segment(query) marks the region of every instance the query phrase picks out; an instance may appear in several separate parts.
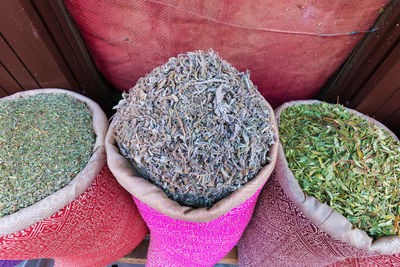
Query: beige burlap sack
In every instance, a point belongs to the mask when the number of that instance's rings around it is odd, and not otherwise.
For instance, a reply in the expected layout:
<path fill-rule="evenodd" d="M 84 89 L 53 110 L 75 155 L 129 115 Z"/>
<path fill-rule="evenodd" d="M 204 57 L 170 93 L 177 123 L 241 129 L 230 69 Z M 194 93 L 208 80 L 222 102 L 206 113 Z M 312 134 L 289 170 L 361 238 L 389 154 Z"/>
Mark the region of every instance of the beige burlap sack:
<path fill-rule="evenodd" d="M 85 191 L 100 172 L 104 166 L 106 162 L 104 142 L 108 127 L 108 121 L 103 111 L 97 103 L 84 96 L 68 90 L 48 88 L 50 89 L 40 89 L 20 92 L 0 99 L 0 101 L 22 98 L 38 94 L 49 93 L 65 93 L 79 100 L 86 104 L 92 113 L 93 126 L 96 136 L 96 142 L 93 148 L 93 154 L 85 167 L 68 185 L 51 195 L 34 204 L 9 215 L 4 216 L 0 218 L 0 236 L 2 236 L 19 231 L 50 216 L 70 203 Z"/>
<path fill-rule="evenodd" d="M 281 144 L 278 149 L 278 158 L 276 166 L 276 177 L 286 194 L 308 219 L 323 231 L 336 239 L 349 244 L 356 248 L 361 249 L 375 253 L 386 255 L 400 253 L 400 238 L 396 236 L 390 237 L 383 237 L 374 241 L 366 232 L 353 227 L 349 220 L 342 215 L 335 211 L 327 205 L 318 201 L 315 197 L 310 196 L 303 192 L 292 172 L 290 170 Z M 310 100 L 306 101 L 294 101 L 286 103 L 276 109 L 275 112 L 278 124 L 282 110 L 294 105 L 305 104 L 310 104 L 320 102 L 315 100 Z M 367 120 L 384 129 L 393 135 L 397 140 L 397 138 L 389 129 L 379 122 L 371 118 L 352 109 L 347 109 L 351 112 Z"/>
<path fill-rule="evenodd" d="M 108 120 L 98 104 L 83 96 L 70 91 L 58 89 L 43 89 L 18 93 L 3 99 L 14 99 L 38 94 L 59 93 L 67 94 L 86 104 L 91 112 L 96 141 L 94 146 L 92 155 L 87 164 L 68 185 L 53 194 L 34 204 L 9 215 L 0 218 L 0 258 L 12 260 L 44 258 L 55 258 L 55 266 L 78 266 L 82 267 L 105 266 L 117 260 L 135 248 L 149 232 L 131 197 L 118 183 L 106 164 L 106 157 L 104 143 L 108 125 Z"/>
<path fill-rule="evenodd" d="M 270 161 L 258 174 L 258 175 L 232 194 L 222 199 L 209 208 L 195 208 L 183 206 L 167 197 L 163 190 L 139 176 L 128 160 L 120 154 L 114 136 L 113 123 L 111 123 L 106 139 L 107 160 L 111 170 L 121 185 L 133 195 L 140 213 L 151 231 L 150 244 L 147 257 L 147 266 L 210 266 L 216 263 L 228 253 L 240 238 L 252 215 L 259 193 L 273 171 L 276 160 L 278 144 L 278 135 L 272 108 L 266 103 L 274 129 L 275 141 L 268 154 Z"/>
<path fill-rule="evenodd" d="M 167 197 L 163 190 L 138 175 L 128 160 L 123 156 L 120 153 L 114 137 L 113 122 L 111 124 L 108 131 L 106 139 L 107 162 L 112 172 L 122 186 L 136 198 L 156 210 L 172 218 L 185 221 L 194 222 L 209 222 L 228 212 L 254 195 L 265 183 L 271 174 L 275 166 L 278 146 L 278 132 L 274 121 L 275 119 L 273 110 L 269 104 L 265 101 L 267 107 L 270 113 L 270 117 L 273 124 L 275 139 L 276 143 L 272 145 L 269 153 L 270 163 L 260 170 L 257 176 L 251 180 L 242 187 L 223 199 L 219 201 L 211 207 L 203 208 L 194 208 L 181 205 Z"/>
<path fill-rule="evenodd" d="M 353 227 L 349 220 L 325 204 L 320 202 L 314 197 L 303 192 L 294 175 L 289 168 L 282 145 L 279 145 L 277 162 L 275 170 L 275 175 L 265 187 L 261 194 L 255 213 L 239 244 L 239 263 L 244 266 L 324 266 L 342 260 L 352 258 L 366 258 L 379 255 L 391 255 L 400 253 L 400 238 L 396 236 L 384 237 L 374 240 L 364 231 Z M 278 125 L 282 110 L 294 105 L 319 103 L 313 99 L 308 101 L 294 101 L 286 103 L 275 110 Z M 375 120 L 356 111 L 347 109 L 351 112 L 368 120 L 391 133 L 385 126 Z"/>

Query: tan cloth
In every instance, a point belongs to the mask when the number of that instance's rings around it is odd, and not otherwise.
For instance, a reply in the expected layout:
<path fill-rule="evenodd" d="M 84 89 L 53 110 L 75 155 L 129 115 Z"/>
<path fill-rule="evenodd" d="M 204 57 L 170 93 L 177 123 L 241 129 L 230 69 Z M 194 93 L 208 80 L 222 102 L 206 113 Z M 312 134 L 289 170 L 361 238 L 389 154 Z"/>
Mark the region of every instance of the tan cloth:
<path fill-rule="evenodd" d="M 124 188 L 138 199 L 156 210 L 174 219 L 192 222 L 209 222 L 228 212 L 254 195 L 265 183 L 271 174 L 275 166 L 279 139 L 273 111 L 269 104 L 265 101 L 266 105 L 270 112 L 270 116 L 274 130 L 276 143 L 272 145 L 269 155 L 271 161 L 259 172 L 257 176 L 250 181 L 243 187 L 237 190 L 227 197 L 219 201 L 209 208 L 194 208 L 183 206 L 172 200 L 167 197 L 163 190 L 144 179 L 138 176 L 137 172 L 134 170 L 129 161 L 120 154 L 114 138 L 113 121 L 111 124 L 107 134 L 106 141 L 107 161 L 110 169 L 120 183 Z"/>
<path fill-rule="evenodd" d="M 0 218 L 0 236 L 4 236 L 24 229 L 50 216 L 70 203 L 84 192 L 103 168 L 106 161 L 104 142 L 108 127 L 108 121 L 106 116 L 98 104 L 86 97 L 68 90 L 48 88 L 50 89 L 42 89 L 20 92 L 0 99 L 0 101 L 9 100 L 45 93 L 65 93 L 85 103 L 92 113 L 93 125 L 94 130 L 97 136 L 95 145 L 93 149 L 93 154 L 88 163 L 85 167 L 68 185 L 51 195 L 34 204 L 9 215 L 4 216 Z"/>
<path fill-rule="evenodd" d="M 388 237 L 384 237 L 374 241 L 366 232 L 352 226 L 349 220 L 337 212 L 332 209 L 327 205 L 319 202 L 315 197 L 310 196 L 303 192 L 295 177 L 289 168 L 282 146 L 279 144 L 278 153 L 278 157 L 276 165 L 276 177 L 279 183 L 282 187 L 285 193 L 295 204 L 308 219 L 322 230 L 334 238 L 341 241 L 349 244 L 356 248 L 362 249 L 384 255 L 388 255 L 400 253 L 400 238 L 396 236 Z M 277 108 L 275 111 L 278 125 L 282 110 L 294 105 L 318 103 L 320 101 L 314 100 L 308 100 L 306 101 L 296 101 L 288 102 Z M 352 109 L 347 109 L 351 112 L 370 121 L 378 126 L 383 128 L 397 138 L 387 127 L 375 120 Z"/>

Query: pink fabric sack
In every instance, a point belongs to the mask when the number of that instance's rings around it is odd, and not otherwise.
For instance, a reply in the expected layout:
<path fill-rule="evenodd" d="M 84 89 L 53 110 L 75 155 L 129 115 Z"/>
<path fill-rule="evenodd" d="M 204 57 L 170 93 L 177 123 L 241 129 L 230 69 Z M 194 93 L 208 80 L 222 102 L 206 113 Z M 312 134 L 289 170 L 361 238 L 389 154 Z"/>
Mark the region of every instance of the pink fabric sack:
<path fill-rule="evenodd" d="M 273 144 L 269 153 L 270 163 L 261 170 L 256 177 L 251 180 L 243 187 L 237 190 L 227 197 L 219 201 L 209 208 L 194 208 L 183 206 L 168 198 L 162 190 L 138 175 L 128 160 L 121 155 L 115 141 L 112 122 L 106 138 L 107 161 L 111 170 L 121 185 L 133 195 L 140 213 L 150 229 L 150 243 L 147 258 L 147 266 L 212 266 L 225 256 L 236 244 L 240 238 L 252 215 L 260 191 L 272 172 L 275 165 L 278 144 Z M 278 137 L 275 123 L 274 123 L 275 141 L 278 142 Z M 267 102 L 272 121 L 274 121 L 272 109 Z"/>
<path fill-rule="evenodd" d="M 245 1 L 211 0 L 206 1 L 196 0 L 188 1 L 166 0 L 119 0 L 107 1 L 85 0 L 63 0 L 75 21 L 98 68 L 112 84 L 121 90 L 127 91 L 142 77 L 156 66 L 161 65 L 173 56 L 191 51 L 214 49 L 225 59 L 241 71 L 250 70 L 252 80 L 262 94 L 274 108 L 285 101 L 313 98 L 327 80 L 348 56 L 363 36 L 362 32 L 369 30 L 379 13 L 380 8 L 384 8 L 390 0 L 326 1 L 316 1 L 312 0 L 294 1 L 253 0 Z"/>
<path fill-rule="evenodd" d="M 21 92 L 2 99 L 13 99 L 41 93 L 66 93 L 85 103 L 92 112 L 93 127 L 97 136 L 92 156 L 87 165 L 68 185 L 55 193 L 32 205 L 9 215 L 0 218 L 0 259 L 14 260 L 44 258 L 55 258 L 55 266 L 102 266 L 112 263 L 132 250 L 143 240 L 148 230 L 137 209 L 129 193 L 120 186 L 106 164 L 104 141 L 108 126 L 107 118 L 99 106 L 91 100 L 83 96 L 70 91 L 58 89 L 44 89 Z"/>
<path fill-rule="evenodd" d="M 337 263 L 336 267 L 343 266 L 368 266 L 375 266 L 374 261 L 391 263 L 391 266 L 400 266 L 400 238 L 396 236 L 390 237 L 385 237 L 373 240 L 363 231 L 357 228 L 353 228 L 348 220 L 325 204 L 319 202 L 315 198 L 304 193 L 289 168 L 281 145 L 279 145 L 277 162 L 274 176 L 269 181 L 262 191 L 252 219 L 242 237 L 239 243 L 239 265 L 244 266 L 323 266 Z M 280 111 L 292 105 L 314 103 L 318 101 L 295 101 L 286 103 L 274 111 L 279 124 Z M 386 127 L 374 120 L 353 110 L 349 111 L 367 119 L 390 132 Z"/>
<path fill-rule="evenodd" d="M 142 216 L 150 230 L 150 243 L 147 256 L 147 261 L 146 266 L 212 266 L 221 260 L 237 243 L 250 220 L 260 191 L 257 191 L 252 197 L 227 213 L 209 222 L 193 222 L 173 219 L 157 211 L 135 198 L 135 202 Z"/>

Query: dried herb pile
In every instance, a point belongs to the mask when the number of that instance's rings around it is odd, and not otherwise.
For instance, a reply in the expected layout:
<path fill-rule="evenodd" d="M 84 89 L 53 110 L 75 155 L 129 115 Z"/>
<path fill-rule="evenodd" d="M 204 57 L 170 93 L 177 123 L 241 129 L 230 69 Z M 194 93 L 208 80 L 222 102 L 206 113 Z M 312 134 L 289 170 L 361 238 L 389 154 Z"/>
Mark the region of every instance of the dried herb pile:
<path fill-rule="evenodd" d="M 281 140 L 289 167 L 296 177 L 301 187 L 306 193 L 315 197 L 349 219 L 353 226 L 366 231 L 372 238 L 399 234 L 400 194 L 400 143 L 385 131 L 372 123 L 349 112 L 341 106 L 324 103 L 316 103 L 318 104 L 296 105 L 283 110 L 280 119 L 279 127 Z"/>
<path fill-rule="evenodd" d="M 140 79 L 137 83 L 117 106 L 115 129 L 117 142 L 121 152 L 129 160 L 142 176 L 163 189 L 170 198 L 185 206 L 200 207 L 212 206 L 215 202 L 227 196 L 256 176 L 259 170 L 269 162 L 268 154 L 270 147 L 274 142 L 271 122 L 266 104 L 247 74 L 240 72 L 218 56 L 214 51 L 210 50 L 207 54 L 201 51 L 180 55 L 176 58 L 170 58 L 166 64 L 156 68 L 145 77 Z"/>
<path fill-rule="evenodd" d="M 40 94 L 20 99 L 0 101 L 0 217 L 10 214 L 35 203 L 52 194 L 65 186 L 84 168 L 92 154 L 95 141 L 95 135 L 92 125 L 91 113 L 85 104 L 66 94 L 53 93 L 55 94 Z"/>

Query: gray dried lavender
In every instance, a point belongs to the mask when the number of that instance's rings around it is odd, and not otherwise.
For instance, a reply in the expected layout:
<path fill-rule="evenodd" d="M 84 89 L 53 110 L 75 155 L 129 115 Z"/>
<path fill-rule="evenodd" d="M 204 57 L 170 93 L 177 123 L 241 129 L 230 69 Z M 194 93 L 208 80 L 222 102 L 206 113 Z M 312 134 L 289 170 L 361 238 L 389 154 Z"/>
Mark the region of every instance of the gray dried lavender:
<path fill-rule="evenodd" d="M 280 119 L 279 127 L 281 140 L 289 166 L 303 190 L 346 217 L 356 227 L 365 231 L 372 237 L 377 238 L 396 234 L 400 234 L 399 228 L 400 200 L 400 143 L 384 130 L 368 121 L 349 112 L 341 106 L 324 103 L 315 103 L 317 104 L 295 105 L 283 110 Z"/>
<path fill-rule="evenodd" d="M 135 86 L 118 104 L 114 127 L 116 134 L 116 139 L 122 154 L 129 159 L 142 176 L 163 189 L 170 198 L 185 206 L 200 207 L 211 206 L 217 201 L 227 196 L 256 176 L 259 170 L 269 161 L 268 152 L 274 141 L 272 127 L 265 101 L 251 81 L 248 74 L 242 73 L 220 58 L 213 50 L 206 53 L 199 51 L 172 58 L 165 64 L 156 68 L 145 77 L 140 79 Z"/>
<path fill-rule="evenodd" d="M 53 93 L 51 94 L 40 94 L 20 99 L 0 101 L 0 217 L 10 214 L 35 203 L 52 194 L 67 185 L 86 165 L 91 155 L 95 142 L 95 135 L 92 125 L 91 113 L 85 104 L 66 94 Z"/>

